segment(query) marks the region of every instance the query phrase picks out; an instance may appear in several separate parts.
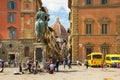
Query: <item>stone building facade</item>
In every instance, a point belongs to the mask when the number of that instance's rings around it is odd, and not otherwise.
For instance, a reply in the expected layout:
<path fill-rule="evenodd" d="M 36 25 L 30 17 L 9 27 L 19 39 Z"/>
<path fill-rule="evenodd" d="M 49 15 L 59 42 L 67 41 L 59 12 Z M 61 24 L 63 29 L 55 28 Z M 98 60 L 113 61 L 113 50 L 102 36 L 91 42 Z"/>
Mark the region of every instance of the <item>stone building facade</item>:
<path fill-rule="evenodd" d="M 0 3 L 0 5 L 3 7 L 0 7 L 0 38 L 0 46 L 1 44 L 0 51 L 0 59 L 3 59 L 7 61 L 11 60 L 24 61 L 28 59 L 29 58 L 33 58 L 34 46 L 33 44 L 35 41 L 34 27 L 35 23 L 35 17 L 38 7 L 40 7 L 42 4 L 43 3 L 39 0 L 39 1 L 41 2 L 37 2 L 38 0 L 2 0 Z"/>
<path fill-rule="evenodd" d="M 39 52 L 43 51 L 39 48 L 36 49 L 37 45 L 35 45 L 37 41 L 36 42 L 35 32 L 35 28 L 36 14 L 39 8 L 42 7 L 42 3 L 41 0 L 4 0 L 0 2 L 0 5 L 3 7 L 0 7 L 0 42 L 0 59 L 2 59 L 8 61 L 17 61 L 17 62 L 21 61 L 23 62 L 28 60 L 29 59 L 35 59 L 35 49 L 36 51 L 36 59 L 40 58 L 41 57 L 41 53 Z M 56 40 L 52 34 L 54 34 L 54 30 L 52 28 L 48 27 L 47 26 L 47 30 L 45 35 L 44 36 L 45 46 L 46 50 L 45 55 L 46 58 L 53 56 L 57 58 L 60 58 L 59 52 L 60 54 L 60 49 L 61 49 Z"/>
<path fill-rule="evenodd" d="M 73 63 L 74 62 L 78 59 L 82 61 L 83 62 L 85 58 L 86 60 L 86 55 L 91 53 L 92 52 L 102 52 L 103 54 L 114 53 L 120 53 L 120 1 L 118 0 L 69 0 L 68 5 L 70 9 L 70 13 L 69 17 L 71 26 L 70 27 L 71 34 L 72 56 Z"/>

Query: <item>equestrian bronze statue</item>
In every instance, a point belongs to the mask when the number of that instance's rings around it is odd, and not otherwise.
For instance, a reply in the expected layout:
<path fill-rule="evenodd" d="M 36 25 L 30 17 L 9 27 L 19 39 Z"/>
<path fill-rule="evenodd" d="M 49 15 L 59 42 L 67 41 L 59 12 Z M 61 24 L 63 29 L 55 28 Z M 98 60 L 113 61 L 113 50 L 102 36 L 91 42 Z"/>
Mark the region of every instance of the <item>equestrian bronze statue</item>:
<path fill-rule="evenodd" d="M 47 30 L 48 23 L 49 19 L 49 15 L 47 9 L 45 7 L 41 7 L 38 11 L 36 15 L 35 29 L 36 41 L 39 42 L 44 42 L 44 36 Z"/>

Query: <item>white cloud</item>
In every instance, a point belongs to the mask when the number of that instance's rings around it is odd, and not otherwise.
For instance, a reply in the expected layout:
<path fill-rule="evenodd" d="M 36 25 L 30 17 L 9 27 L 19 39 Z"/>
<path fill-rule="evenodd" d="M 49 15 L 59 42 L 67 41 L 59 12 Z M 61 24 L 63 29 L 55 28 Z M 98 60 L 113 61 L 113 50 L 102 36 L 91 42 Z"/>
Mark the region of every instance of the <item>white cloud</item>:
<path fill-rule="evenodd" d="M 67 13 L 68 11 L 69 13 L 68 4 L 68 0 L 42 0 L 43 6 L 47 7 L 48 9 L 49 10 L 53 12 L 57 12 L 63 7 Z"/>
<path fill-rule="evenodd" d="M 48 22 L 49 26 L 53 25 L 55 23 L 56 19 L 56 17 L 59 17 L 61 24 L 67 29 L 69 26 L 68 13 L 69 15 L 68 1 L 69 0 L 42 0 L 43 6 L 45 6 L 47 8 L 50 15 L 50 21 Z"/>

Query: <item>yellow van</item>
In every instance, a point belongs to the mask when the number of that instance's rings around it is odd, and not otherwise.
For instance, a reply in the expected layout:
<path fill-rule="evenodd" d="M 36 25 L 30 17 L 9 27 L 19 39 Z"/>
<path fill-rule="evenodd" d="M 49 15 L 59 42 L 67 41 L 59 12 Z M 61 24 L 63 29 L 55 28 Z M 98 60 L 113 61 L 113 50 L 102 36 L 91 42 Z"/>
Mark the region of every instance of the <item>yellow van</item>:
<path fill-rule="evenodd" d="M 106 54 L 105 59 L 106 65 L 110 67 L 114 64 L 120 63 L 120 54 Z"/>
<path fill-rule="evenodd" d="M 92 53 L 87 55 L 88 63 L 89 66 L 99 66 L 100 67 L 103 62 L 104 58 L 104 55 L 100 52 L 92 52 Z"/>

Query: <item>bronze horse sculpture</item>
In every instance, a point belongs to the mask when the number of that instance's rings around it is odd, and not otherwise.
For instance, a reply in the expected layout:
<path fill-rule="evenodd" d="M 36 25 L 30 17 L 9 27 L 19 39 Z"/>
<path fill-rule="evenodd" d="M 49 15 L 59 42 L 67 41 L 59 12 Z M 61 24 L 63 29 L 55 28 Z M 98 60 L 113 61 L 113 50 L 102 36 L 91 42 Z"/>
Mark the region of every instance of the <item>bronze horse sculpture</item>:
<path fill-rule="evenodd" d="M 36 16 L 35 29 L 35 33 L 37 42 L 43 42 L 44 36 L 47 29 L 47 24 L 49 20 L 49 15 L 47 9 L 45 7 L 41 7 L 37 13 Z"/>

